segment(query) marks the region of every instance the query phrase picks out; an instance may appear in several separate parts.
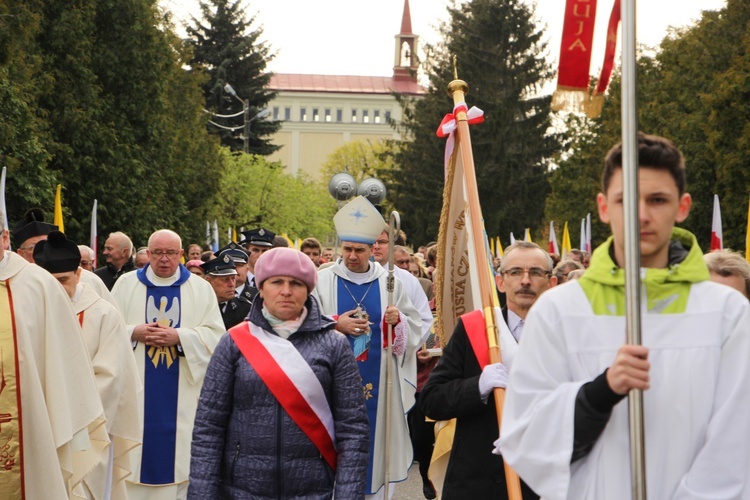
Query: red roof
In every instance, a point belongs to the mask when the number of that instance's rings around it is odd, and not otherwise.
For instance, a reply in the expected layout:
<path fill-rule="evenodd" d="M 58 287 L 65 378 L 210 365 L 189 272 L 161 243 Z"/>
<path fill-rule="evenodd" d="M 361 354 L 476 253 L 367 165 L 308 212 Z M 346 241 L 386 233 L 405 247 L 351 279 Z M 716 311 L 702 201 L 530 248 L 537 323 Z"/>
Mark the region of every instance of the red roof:
<path fill-rule="evenodd" d="M 414 81 L 396 80 L 391 77 L 332 75 L 284 74 L 276 73 L 271 76 L 270 89 L 278 91 L 316 92 L 346 93 L 369 94 L 391 94 L 391 93 L 420 95 L 425 93 L 425 89 Z"/>

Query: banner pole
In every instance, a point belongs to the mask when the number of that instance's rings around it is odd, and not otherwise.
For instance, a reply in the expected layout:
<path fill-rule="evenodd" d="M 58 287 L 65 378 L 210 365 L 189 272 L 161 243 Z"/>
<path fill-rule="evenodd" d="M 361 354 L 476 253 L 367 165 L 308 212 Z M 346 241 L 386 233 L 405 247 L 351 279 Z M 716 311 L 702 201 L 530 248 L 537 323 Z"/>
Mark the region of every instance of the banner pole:
<path fill-rule="evenodd" d="M 624 235 L 626 284 L 625 288 L 626 300 L 626 321 L 627 343 L 633 345 L 642 345 L 641 332 L 640 234 L 638 171 L 639 167 L 638 150 L 638 124 L 636 87 L 637 77 L 636 44 L 636 0 L 622 0 L 621 5 L 622 33 L 622 102 L 621 106 L 622 122 L 622 164 L 624 188 Z M 630 435 L 631 475 L 631 491 L 633 500 L 646 500 L 645 450 L 645 436 L 643 416 L 643 391 L 638 389 L 632 389 L 629 394 L 628 400 Z"/>
<path fill-rule="evenodd" d="M 484 316 L 489 347 L 490 363 L 502 362 L 500 348 L 498 344 L 498 332 L 494 314 L 495 297 L 494 282 L 491 276 L 491 268 L 484 237 L 484 225 L 479 198 L 469 131 L 468 117 L 466 111 L 458 111 L 456 115 L 457 127 L 457 150 L 455 154 L 462 155 L 464 170 L 464 176 L 473 241 L 478 268 L 477 273 L 479 280 L 482 308 Z M 522 500 L 520 478 L 504 460 L 504 468 L 509 500 Z M 465 95 L 468 91 L 468 84 L 456 77 L 448 86 L 448 91 L 454 101 L 454 106 L 465 103 Z M 505 389 L 495 388 L 493 392 L 499 429 L 501 424 L 503 404 L 504 404 Z"/>

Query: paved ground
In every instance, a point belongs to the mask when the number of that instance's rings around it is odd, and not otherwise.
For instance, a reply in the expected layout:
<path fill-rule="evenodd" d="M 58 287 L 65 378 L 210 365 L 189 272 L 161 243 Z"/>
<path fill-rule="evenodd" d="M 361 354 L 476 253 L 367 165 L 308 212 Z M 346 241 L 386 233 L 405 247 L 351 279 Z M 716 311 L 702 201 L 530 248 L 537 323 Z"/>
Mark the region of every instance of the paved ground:
<path fill-rule="evenodd" d="M 394 500 L 424 500 L 424 496 L 422 492 L 422 483 L 419 471 L 418 464 L 414 463 L 409 471 L 409 475 L 407 480 L 397 485 L 393 499 Z"/>

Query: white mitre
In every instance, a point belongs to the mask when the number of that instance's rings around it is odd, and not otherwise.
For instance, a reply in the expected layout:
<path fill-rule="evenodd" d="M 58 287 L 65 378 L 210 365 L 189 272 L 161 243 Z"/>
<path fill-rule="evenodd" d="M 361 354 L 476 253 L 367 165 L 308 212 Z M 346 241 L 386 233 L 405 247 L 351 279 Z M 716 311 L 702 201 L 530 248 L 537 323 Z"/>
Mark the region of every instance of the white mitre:
<path fill-rule="evenodd" d="M 383 218 L 376 208 L 363 196 L 358 196 L 342 207 L 333 218 L 334 223 L 338 236 L 341 241 L 369 244 L 373 244 L 384 230 L 386 224 Z"/>

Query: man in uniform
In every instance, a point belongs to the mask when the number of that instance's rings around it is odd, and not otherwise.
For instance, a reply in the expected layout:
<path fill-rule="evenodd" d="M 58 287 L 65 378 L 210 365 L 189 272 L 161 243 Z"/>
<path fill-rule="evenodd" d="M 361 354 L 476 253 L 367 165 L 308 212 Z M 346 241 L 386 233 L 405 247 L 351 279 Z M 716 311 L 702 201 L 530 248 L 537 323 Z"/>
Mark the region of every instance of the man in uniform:
<path fill-rule="evenodd" d="M 217 257 L 222 257 L 227 254 L 233 260 L 236 272 L 237 272 L 234 296 L 250 303 L 258 292 L 254 286 L 251 287 L 248 282 L 248 274 L 249 270 L 248 259 L 248 252 L 236 243 L 232 242 L 219 250 Z"/>
<path fill-rule="evenodd" d="M 247 301 L 243 298 L 239 298 L 235 296 L 235 281 L 238 274 L 235 268 L 235 264 L 228 252 L 219 255 L 219 257 L 201 265 L 201 267 L 205 273 L 204 279 L 209 282 L 215 293 L 221 313 L 225 328 L 227 330 L 243 321 L 251 309 L 251 302 Z"/>
<path fill-rule="evenodd" d="M 552 276 L 553 262 L 549 254 L 532 242 L 518 241 L 506 249 L 496 280 L 499 290 L 506 294 L 507 305 L 495 316 L 503 363 L 487 364 L 489 348 L 482 311 L 475 311 L 461 317 L 438 363 L 421 393 L 419 404 L 425 415 L 436 420 L 456 419 L 455 437 L 442 489 L 442 498 L 447 500 L 462 498 L 507 498 L 507 488 L 504 478 L 502 458 L 492 454 L 492 443 L 499 432 L 493 392 L 495 387 L 506 387 L 508 375 L 507 368 L 511 366 L 524 326 L 525 319 L 531 307 L 543 292 L 556 285 L 557 279 Z M 539 498 L 524 484 L 522 497 L 527 500 Z"/>
<path fill-rule="evenodd" d="M 255 264 L 261 255 L 272 248 L 274 239 L 276 234 L 262 227 L 247 231 L 242 232 L 244 238 L 241 243 L 248 252 L 248 271 L 247 282 L 252 288 L 256 288 L 254 281 Z"/>
<path fill-rule="evenodd" d="M 412 461 L 412 451 L 409 442 L 406 414 L 413 405 L 416 382 L 416 351 L 422 336 L 420 315 L 407 296 L 401 283 L 394 278 L 393 305 L 389 306 L 386 285 L 387 272 L 381 265 L 369 261 L 372 254 L 372 245 L 381 233 L 386 222 L 378 212 L 364 197 L 359 196 L 343 207 L 333 219 L 342 244 L 343 260 L 319 272 L 318 284 L 314 292 L 324 314 L 337 316 L 337 330 L 348 337 L 360 369 L 370 424 L 370 463 L 368 469 L 366 495 L 383 495 L 385 454 L 385 421 L 389 418 L 391 427 L 389 480 L 393 483 L 405 480 Z M 389 360 L 392 366 L 393 382 L 392 399 L 386 403 L 386 370 Z M 393 359 L 387 360 L 385 347 L 389 341 L 393 341 Z M 393 325 L 394 338 L 388 340 L 387 325 Z M 391 492 L 396 488 L 391 484 Z"/>
<path fill-rule="evenodd" d="M 562 498 L 623 500 L 631 498 L 628 404 L 624 400 L 631 389 L 643 389 L 647 498 L 747 499 L 746 479 L 750 464 L 750 399 L 750 366 L 746 360 L 750 347 L 750 306 L 744 297 L 725 286 L 711 282 L 696 237 L 674 225 L 683 222 L 689 214 L 692 199 L 686 191 L 685 158 L 672 142 L 662 137 L 638 134 L 638 232 L 640 251 L 642 345 L 624 345 L 626 327 L 622 145 L 613 146 L 605 160 L 601 191 L 597 197 L 600 219 L 611 226 L 612 236 L 595 250 L 590 266 L 580 278 L 548 292 L 537 301 L 529 315 L 522 342 L 513 366 L 505 402 L 500 445 L 504 458 L 535 491 L 548 500 Z"/>
<path fill-rule="evenodd" d="M 138 394 L 142 388 L 124 322 L 116 307 L 105 301 L 89 286 L 78 281 L 82 271 L 78 265 L 81 257 L 78 247 L 61 232 L 53 231 L 35 246 L 34 257 L 36 264 L 50 272 L 63 287 L 68 294 L 81 327 L 106 418 L 106 426 L 111 442 L 111 450 L 95 468 L 87 474 L 84 483 L 94 498 L 128 499 L 125 489 L 125 478 L 131 473 L 129 453 L 140 444 L 141 435 L 138 414 Z"/>
<path fill-rule="evenodd" d="M 180 262 L 183 251 L 180 237 L 171 230 L 158 230 L 151 235 L 148 244 L 149 264 L 142 269 L 122 276 L 115 285 L 113 293 L 123 315 L 129 335 L 135 346 L 134 352 L 144 389 L 140 407 L 143 426 L 143 446 L 135 452 L 134 472 L 127 482 L 130 499 L 181 499 L 186 497 L 189 474 L 190 448 L 194 416 L 207 365 L 214 348 L 225 331 L 213 289 L 206 281 L 190 273 Z"/>
<path fill-rule="evenodd" d="M 0 387 L 0 440 L 2 444 L 3 470 L 0 476 L 0 489 L 6 498 L 55 499 L 74 497 L 84 498 L 83 477 L 107 452 L 108 442 L 101 403 L 79 325 L 65 291 L 51 275 L 15 253 L 3 250 L 0 261 L 0 365 L 2 369 L 2 383 Z M 4 249 L 9 243 L 9 234 L 4 222 L 4 215 L 0 211 L 0 240 Z"/>

